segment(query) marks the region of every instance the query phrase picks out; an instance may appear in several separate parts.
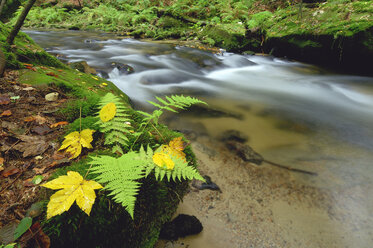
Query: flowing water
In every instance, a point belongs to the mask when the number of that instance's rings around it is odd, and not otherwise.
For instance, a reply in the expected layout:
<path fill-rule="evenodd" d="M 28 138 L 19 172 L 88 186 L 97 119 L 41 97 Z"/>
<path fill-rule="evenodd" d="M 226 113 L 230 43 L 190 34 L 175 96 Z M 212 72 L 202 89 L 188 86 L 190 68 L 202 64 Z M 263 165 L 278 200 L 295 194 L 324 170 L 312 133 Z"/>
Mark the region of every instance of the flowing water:
<path fill-rule="evenodd" d="M 70 62 L 85 60 L 91 66 L 97 69 L 131 98 L 136 107 L 148 109 L 146 101 L 158 96 L 173 94 L 183 94 L 197 97 L 207 102 L 214 111 L 195 110 L 190 113 L 168 118 L 169 125 L 176 129 L 207 133 L 209 137 L 217 137 L 226 130 L 235 129 L 249 136 L 248 144 L 268 160 L 319 173 L 317 177 L 310 177 L 294 173 L 292 179 L 305 185 L 327 190 L 333 193 L 332 205 L 343 206 L 343 212 L 349 220 L 333 227 L 348 232 L 336 232 L 327 238 L 338 247 L 369 247 L 373 242 L 373 163 L 373 78 L 330 73 L 314 66 L 267 56 L 241 55 L 222 52 L 218 54 L 179 45 L 140 41 L 132 39 L 121 39 L 109 34 L 82 32 L 57 32 L 27 31 L 29 35 L 46 50 Z M 110 66 L 114 62 L 128 64 L 134 68 L 135 73 L 127 75 L 119 70 Z M 278 212 L 285 220 L 289 211 L 296 214 L 295 210 L 285 211 L 286 207 L 282 202 L 276 202 Z M 323 219 L 317 214 L 308 225 L 313 226 L 317 223 L 328 223 L 331 213 Z M 311 221 L 303 211 L 297 220 L 288 224 L 297 229 L 299 222 Z M 326 227 L 316 226 L 311 230 L 322 236 Z M 306 247 L 330 247 L 310 244 Z M 298 235 L 306 235 L 308 229 Z"/>

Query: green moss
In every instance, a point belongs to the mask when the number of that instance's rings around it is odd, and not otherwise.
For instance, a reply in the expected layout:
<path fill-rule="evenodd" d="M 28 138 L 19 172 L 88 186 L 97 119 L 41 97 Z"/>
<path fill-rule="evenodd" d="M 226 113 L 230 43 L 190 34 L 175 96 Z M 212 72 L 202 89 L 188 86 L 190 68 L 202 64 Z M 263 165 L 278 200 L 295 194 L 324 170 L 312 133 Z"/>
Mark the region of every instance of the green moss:
<path fill-rule="evenodd" d="M 14 42 L 14 45 L 10 47 L 6 42 L 6 40 L 9 34 L 10 30 L 8 26 L 0 22 L 0 44 L 6 58 L 6 67 L 16 69 L 23 68 L 23 63 L 27 63 L 31 64 L 40 65 L 52 66 L 62 68 L 67 68 L 60 61 L 46 52 L 40 47 L 36 44 L 33 41 L 29 36 L 22 32 L 19 32 Z"/>

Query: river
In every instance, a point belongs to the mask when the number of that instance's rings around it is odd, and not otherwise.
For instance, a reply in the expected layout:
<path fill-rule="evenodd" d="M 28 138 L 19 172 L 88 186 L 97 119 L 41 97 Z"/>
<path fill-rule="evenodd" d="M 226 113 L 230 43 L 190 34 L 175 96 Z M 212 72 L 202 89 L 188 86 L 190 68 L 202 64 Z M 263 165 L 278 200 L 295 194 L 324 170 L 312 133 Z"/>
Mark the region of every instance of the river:
<path fill-rule="evenodd" d="M 276 201 L 273 216 L 281 216 L 274 221 L 278 224 L 300 230 L 293 235 L 309 237 L 300 243 L 286 240 L 286 234 L 280 233 L 288 243 L 274 243 L 274 247 L 369 247 L 373 242 L 373 163 L 373 78 L 332 73 L 314 66 L 270 56 L 233 54 L 222 51 L 218 54 L 173 43 L 149 42 L 117 37 L 111 34 L 69 31 L 26 31 L 34 40 L 49 52 L 71 62 L 85 60 L 91 66 L 108 75 L 108 79 L 130 97 L 136 107 L 144 109 L 150 108 L 146 101 L 158 96 L 173 94 L 191 95 L 202 99 L 209 104 L 213 114 L 199 109 L 176 116 L 169 116 L 165 120 L 172 128 L 180 130 L 190 130 L 198 134 L 202 133 L 212 139 L 217 138 L 225 131 L 233 129 L 247 135 L 249 139 L 248 144 L 268 160 L 298 168 L 318 173 L 317 177 L 291 173 L 291 180 L 305 186 L 327 191 L 330 197 L 330 209 L 321 215 L 295 209 L 281 201 Z M 135 73 L 127 75 L 109 66 L 114 62 L 128 64 L 134 68 Z M 258 241 L 254 247 L 272 247 Z M 337 228 L 332 232 L 325 227 Z M 295 220 L 293 214 L 299 214 Z M 320 241 L 318 235 L 325 238 Z"/>

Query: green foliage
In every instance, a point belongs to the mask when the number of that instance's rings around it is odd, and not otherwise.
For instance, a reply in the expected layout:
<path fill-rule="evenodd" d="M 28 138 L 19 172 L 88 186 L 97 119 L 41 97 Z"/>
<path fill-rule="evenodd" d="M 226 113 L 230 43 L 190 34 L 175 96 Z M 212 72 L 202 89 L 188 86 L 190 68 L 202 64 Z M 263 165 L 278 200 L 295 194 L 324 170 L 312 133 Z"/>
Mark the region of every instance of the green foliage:
<path fill-rule="evenodd" d="M 178 95 L 174 95 L 169 97 L 167 96 L 163 99 L 159 97 L 155 98 L 160 102 L 158 103 L 152 101 L 148 101 L 148 102 L 159 109 L 155 110 L 154 110 L 152 114 L 147 113 L 142 111 L 137 111 L 141 114 L 145 116 L 143 123 L 144 125 L 150 122 L 151 121 L 155 124 L 157 125 L 160 117 L 163 113 L 163 110 L 166 110 L 177 113 L 178 112 L 174 109 L 181 109 L 183 110 L 195 104 L 206 104 L 206 103 L 196 98 L 195 98 L 188 96 Z"/>
<path fill-rule="evenodd" d="M 32 223 L 32 218 L 30 217 L 26 217 L 21 220 L 21 221 L 18 225 L 14 232 L 14 240 L 16 240 L 20 237 L 31 227 Z"/>
<path fill-rule="evenodd" d="M 111 93 L 107 93 L 101 100 L 98 105 L 100 109 L 109 103 L 114 103 L 116 107 L 116 112 L 114 117 L 110 120 L 105 122 L 100 119 L 96 122 L 100 127 L 100 132 L 105 133 L 105 145 L 112 146 L 112 152 L 114 153 L 118 152 L 122 155 L 124 153 L 122 148 L 128 147 L 128 142 L 129 140 L 127 136 L 132 135 L 137 135 L 133 131 L 133 129 L 130 124 L 131 120 L 127 113 L 129 109 L 120 99 Z M 99 113 L 96 114 L 99 115 Z"/>
<path fill-rule="evenodd" d="M 166 175 L 169 182 L 171 178 L 175 183 L 177 178 L 180 182 L 182 179 L 187 180 L 196 179 L 204 181 L 203 177 L 198 172 L 193 166 L 189 166 L 186 160 L 174 156 L 170 156 L 175 165 L 174 169 L 170 170 L 156 165 L 153 158 L 154 154 L 151 148 L 148 145 L 147 152 L 142 146 L 139 152 L 132 151 L 125 154 L 118 158 L 116 158 L 109 156 L 101 156 L 91 157 L 92 161 L 88 163 L 92 165 L 91 173 L 99 175 L 94 179 L 98 182 L 104 184 L 104 189 L 111 191 L 109 195 L 113 196 L 115 202 L 122 204 L 131 216 L 133 219 L 136 197 L 141 185 L 137 180 L 148 176 L 154 171 L 155 178 L 159 181 L 163 180 Z M 159 153 L 159 149 L 155 151 Z"/>
<path fill-rule="evenodd" d="M 255 14 L 251 16 L 249 21 L 247 22 L 248 28 L 252 29 L 257 28 L 262 28 L 263 24 L 270 18 L 274 15 L 270 12 L 268 11 L 264 11 Z"/>
<path fill-rule="evenodd" d="M 144 174 L 142 168 L 143 160 L 139 157 L 138 153 L 132 151 L 118 158 L 107 156 L 92 157 L 91 165 L 95 165 L 91 169 L 91 173 L 95 174 L 99 174 L 96 178 L 97 181 L 105 185 L 103 188 L 112 192 L 108 195 L 113 195 L 114 201 L 121 204 L 125 207 L 127 211 L 133 219 L 136 197 L 140 187 L 140 183 L 135 181 L 143 177 Z"/>

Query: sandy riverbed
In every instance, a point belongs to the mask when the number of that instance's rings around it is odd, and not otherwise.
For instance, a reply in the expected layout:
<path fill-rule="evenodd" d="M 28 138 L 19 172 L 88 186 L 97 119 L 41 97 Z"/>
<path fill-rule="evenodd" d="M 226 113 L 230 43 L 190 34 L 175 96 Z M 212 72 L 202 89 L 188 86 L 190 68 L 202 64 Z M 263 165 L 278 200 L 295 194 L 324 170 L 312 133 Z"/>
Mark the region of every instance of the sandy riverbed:
<path fill-rule="evenodd" d="M 223 144 L 206 136 L 199 136 L 192 144 L 194 150 L 199 161 L 199 169 L 203 175 L 209 175 L 216 184 L 222 189 L 222 193 L 216 191 L 191 189 L 178 209 L 178 213 L 194 215 L 202 222 L 204 229 L 199 235 L 187 237 L 174 242 L 166 241 L 159 241 L 156 248 L 185 247 L 193 248 L 260 247 L 305 247 L 309 248 L 318 247 L 362 247 L 370 247 L 373 242 L 373 227 L 372 220 L 363 216 L 373 216 L 368 213 L 360 213 L 353 208 L 359 208 L 359 203 L 364 201 L 364 192 L 371 192 L 371 185 L 357 185 L 338 191 L 315 187 L 303 182 L 309 181 L 311 176 L 292 172 L 266 164 L 259 166 L 244 162 L 225 148 Z"/>

